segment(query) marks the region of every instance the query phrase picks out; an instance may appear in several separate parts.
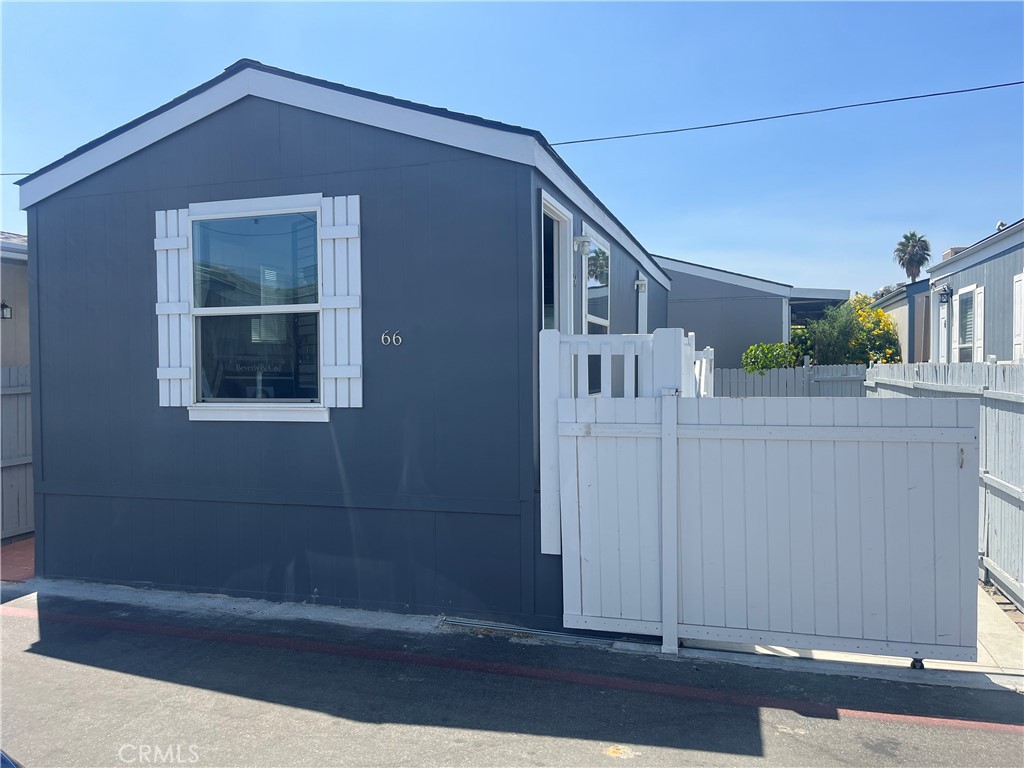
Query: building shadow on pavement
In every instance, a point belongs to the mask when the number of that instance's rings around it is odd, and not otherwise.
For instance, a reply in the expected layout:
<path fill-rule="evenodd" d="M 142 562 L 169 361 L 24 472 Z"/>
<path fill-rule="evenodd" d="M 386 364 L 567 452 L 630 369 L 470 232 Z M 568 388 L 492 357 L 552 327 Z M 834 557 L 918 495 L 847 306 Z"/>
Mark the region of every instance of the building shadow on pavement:
<path fill-rule="evenodd" d="M 1024 722 L 1018 695 L 1008 691 L 971 691 L 963 697 L 954 689 L 660 658 L 656 655 L 613 653 L 601 648 L 531 643 L 523 639 L 458 633 L 415 634 L 304 621 L 257 620 L 156 610 L 141 606 L 77 600 L 39 594 L 37 610 L 4 604 L 5 621 L 37 622 L 38 637 L 27 649 L 30 653 L 103 670 L 295 708 L 366 723 L 389 723 L 502 732 L 750 756 L 764 755 L 760 709 L 787 709 L 807 717 L 838 719 L 840 709 L 1017 724 Z"/>

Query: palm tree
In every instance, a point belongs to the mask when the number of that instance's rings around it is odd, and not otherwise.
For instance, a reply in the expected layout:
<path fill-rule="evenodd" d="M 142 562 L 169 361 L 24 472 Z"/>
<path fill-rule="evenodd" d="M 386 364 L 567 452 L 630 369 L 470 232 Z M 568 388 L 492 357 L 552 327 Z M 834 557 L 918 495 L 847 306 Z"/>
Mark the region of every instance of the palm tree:
<path fill-rule="evenodd" d="M 894 251 L 894 260 L 906 273 L 912 282 L 916 281 L 922 269 L 930 260 L 930 245 L 927 239 L 912 231 L 904 234 Z"/>

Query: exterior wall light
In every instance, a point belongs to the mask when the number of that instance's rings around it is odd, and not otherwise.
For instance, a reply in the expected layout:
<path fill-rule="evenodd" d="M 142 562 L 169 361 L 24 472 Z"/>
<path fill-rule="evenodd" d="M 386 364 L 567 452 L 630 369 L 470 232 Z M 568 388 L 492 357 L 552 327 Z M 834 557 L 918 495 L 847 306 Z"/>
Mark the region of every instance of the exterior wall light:
<path fill-rule="evenodd" d="M 943 284 L 936 289 L 938 293 L 940 304 L 948 304 L 953 292 L 951 287 L 947 284 Z"/>
<path fill-rule="evenodd" d="M 0 302 L 0 319 L 4 320 L 8 320 L 13 318 L 13 310 L 11 306 L 7 304 L 5 300 Z"/>

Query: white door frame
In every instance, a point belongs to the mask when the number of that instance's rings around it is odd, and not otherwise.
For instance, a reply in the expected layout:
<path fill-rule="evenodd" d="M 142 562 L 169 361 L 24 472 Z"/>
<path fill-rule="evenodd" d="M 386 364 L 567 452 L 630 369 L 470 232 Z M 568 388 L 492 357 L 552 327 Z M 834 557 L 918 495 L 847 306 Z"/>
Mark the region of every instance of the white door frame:
<path fill-rule="evenodd" d="M 572 263 L 573 245 L 573 217 L 570 211 L 560 204 L 545 191 L 541 189 L 541 261 L 543 261 L 543 217 L 548 215 L 555 223 L 555 267 L 554 272 L 557 289 L 555 293 L 555 308 L 557 329 L 563 333 L 574 334 L 573 267 Z M 543 263 L 541 263 L 541 300 L 543 303 Z"/>

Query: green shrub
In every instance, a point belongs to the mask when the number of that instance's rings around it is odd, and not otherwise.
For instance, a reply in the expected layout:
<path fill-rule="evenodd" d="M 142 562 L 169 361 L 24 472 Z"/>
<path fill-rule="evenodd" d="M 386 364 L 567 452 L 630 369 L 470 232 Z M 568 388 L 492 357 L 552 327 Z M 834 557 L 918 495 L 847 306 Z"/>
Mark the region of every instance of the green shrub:
<path fill-rule="evenodd" d="M 798 351 L 794 345 L 785 343 L 759 343 L 751 346 L 742 355 L 741 362 L 743 369 L 748 373 L 759 372 L 762 376 L 767 369 L 784 368 L 794 367 L 798 358 Z"/>
<path fill-rule="evenodd" d="M 881 310 L 870 308 L 871 298 L 859 293 L 844 304 L 826 309 L 822 318 L 808 323 L 806 332 L 814 361 L 817 365 L 846 364 L 893 363 L 900 362 L 900 350 L 897 329 L 892 319 Z"/>

